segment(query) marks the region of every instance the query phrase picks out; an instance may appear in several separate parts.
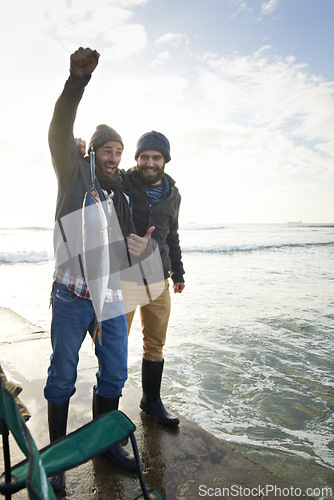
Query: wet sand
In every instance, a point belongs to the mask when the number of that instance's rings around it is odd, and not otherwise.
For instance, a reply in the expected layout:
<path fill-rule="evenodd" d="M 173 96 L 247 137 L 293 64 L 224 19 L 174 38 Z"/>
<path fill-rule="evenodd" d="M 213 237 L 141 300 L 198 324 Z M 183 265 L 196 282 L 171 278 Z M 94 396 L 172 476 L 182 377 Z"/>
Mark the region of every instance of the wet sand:
<path fill-rule="evenodd" d="M 180 415 L 180 426 L 175 429 L 168 429 L 158 424 L 139 409 L 140 390 L 128 381 L 119 407 L 136 425 L 136 437 L 148 489 L 155 488 L 168 500 L 194 500 L 200 498 L 218 498 L 251 499 L 264 497 L 270 499 L 284 498 L 296 500 L 298 489 L 241 454 L 230 445 L 216 438 Z M 48 444 L 48 435 L 46 405 L 43 392 L 51 349 L 49 333 L 30 323 L 9 309 L 0 307 L 0 327 L 1 365 L 8 379 L 19 384 L 23 389 L 20 398 L 29 410 L 31 417 L 27 424 L 39 449 Z M 123 472 L 102 458 L 96 458 L 66 473 L 66 487 L 58 498 L 78 500 L 96 499 L 101 500 L 118 500 L 133 499 L 142 492 L 136 474 Z M 92 388 L 95 381 L 96 361 L 91 349 L 81 349 L 76 393 L 71 400 L 68 427 L 69 432 L 91 420 L 91 408 Z M 24 458 L 13 442 L 12 451 L 12 463 Z M 24 490 L 12 498 L 28 498 Z"/>

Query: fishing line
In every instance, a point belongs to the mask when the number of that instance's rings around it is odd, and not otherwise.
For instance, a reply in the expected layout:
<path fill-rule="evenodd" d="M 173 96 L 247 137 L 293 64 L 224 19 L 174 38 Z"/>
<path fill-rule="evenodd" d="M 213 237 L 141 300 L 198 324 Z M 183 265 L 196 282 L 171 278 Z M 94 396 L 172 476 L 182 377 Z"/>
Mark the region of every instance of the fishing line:
<path fill-rule="evenodd" d="M 90 163 L 91 173 L 92 187 L 95 188 L 95 153 L 93 147 L 91 147 L 90 152 Z"/>

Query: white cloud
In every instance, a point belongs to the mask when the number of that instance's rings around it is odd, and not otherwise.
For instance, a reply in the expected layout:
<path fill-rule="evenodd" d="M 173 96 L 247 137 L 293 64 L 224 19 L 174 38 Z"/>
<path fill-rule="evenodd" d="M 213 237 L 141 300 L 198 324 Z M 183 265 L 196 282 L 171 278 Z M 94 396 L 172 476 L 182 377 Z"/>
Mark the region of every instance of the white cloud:
<path fill-rule="evenodd" d="M 203 218 L 212 219 L 213 213 L 225 220 L 249 220 L 274 219 L 273 213 L 261 214 L 262 208 L 271 206 L 280 220 L 306 219 L 295 212 L 288 215 L 289 206 L 306 206 L 309 214 L 315 209 L 334 207 L 330 190 L 319 186 L 333 185 L 334 143 L 332 132 L 334 117 L 334 83 L 312 74 L 307 66 L 297 63 L 292 55 L 277 56 L 269 45 L 251 54 L 198 54 L 180 49 L 188 46 L 187 32 L 165 32 L 151 46 L 146 31 L 152 19 L 148 16 L 144 24 L 136 22 L 134 7 L 146 4 L 148 0 L 98 0 L 99 8 L 89 0 L 56 0 L 47 3 L 43 0 L 22 2 L 18 17 L 16 3 L 9 3 L 6 9 L 6 20 L 0 34 L 2 45 L 11 48 L 3 54 L 3 64 L 6 69 L 2 82 L 1 102 L 2 116 L 1 134 L 3 154 L 14 152 L 19 159 L 15 172 L 34 188 L 36 169 L 45 167 L 54 180 L 46 137 L 54 103 L 68 75 L 69 56 L 79 45 L 90 46 L 101 53 L 100 63 L 80 105 L 75 126 L 78 134 L 88 138 L 97 123 L 109 123 L 121 133 L 126 145 L 122 163 L 125 169 L 133 164 L 134 144 L 143 132 L 154 129 L 162 131 L 171 140 L 172 158 L 167 170 L 175 177 L 183 195 L 182 213 L 193 221 L 198 210 Z M 245 16 L 261 14 L 272 14 L 279 6 L 279 1 L 233 0 L 234 10 Z M 201 189 L 206 179 L 209 184 L 209 205 L 204 213 L 201 198 Z M 18 146 L 11 132 L 18 125 L 25 131 Z M 283 198 L 286 205 L 284 214 L 279 208 Z M 318 192 L 325 193 L 320 203 Z"/>
<path fill-rule="evenodd" d="M 210 198 L 212 206 L 236 220 L 275 221 L 306 219 L 315 221 L 327 218 L 324 211 L 321 215 L 321 206 L 334 208 L 328 191 L 321 204 L 317 198 L 322 185 L 333 185 L 334 161 L 334 142 L 331 124 L 334 120 L 334 83 L 310 74 L 307 66 L 296 64 L 294 58 L 275 56 L 269 46 L 247 56 L 235 54 L 228 57 L 220 57 L 208 54 L 197 64 L 195 85 L 188 89 L 188 100 L 179 111 L 173 130 L 172 143 L 176 149 L 175 157 L 185 166 L 184 171 L 176 168 L 175 174 L 181 187 L 187 190 L 186 200 L 187 208 L 183 208 L 185 217 L 189 220 L 204 217 L 204 213 L 195 215 L 200 179 L 207 174 L 210 181 Z M 279 200 L 284 200 L 285 205 L 280 211 Z M 262 208 L 270 206 L 272 211 L 266 211 Z M 185 165 L 191 166 L 191 177 L 188 170 Z M 300 207 L 304 207 L 304 217 Z M 247 211 L 241 212 L 246 205 Z"/>
<path fill-rule="evenodd" d="M 133 12 L 120 6 L 120 2 L 111 2 L 107 0 L 99 0 L 99 9 L 88 0 L 55 0 L 51 2 L 45 2 L 41 0 L 32 0 L 28 2 L 20 2 L 20 8 L 18 14 L 16 2 L 10 2 L 6 8 L 6 20 L 0 33 L 0 41 L 11 49 L 3 55 L 3 63 L 6 67 L 6 76 L 19 70 L 24 71 L 28 78 L 33 78 L 40 74 L 45 76 L 49 65 L 51 71 L 65 61 L 65 56 L 82 45 L 99 49 L 105 35 L 130 22 Z M 56 78 L 58 72 L 54 72 Z"/>
<path fill-rule="evenodd" d="M 118 5 L 122 7 L 128 8 L 129 7 L 135 7 L 140 5 L 144 5 L 150 1 L 148 0 L 109 0 L 109 3 L 112 5 Z M 89 1 L 91 0 L 87 0 Z"/>
<path fill-rule="evenodd" d="M 166 33 L 160 37 L 156 40 L 155 41 L 156 44 L 167 44 L 171 45 L 175 47 L 179 45 L 184 41 L 186 40 L 186 36 L 184 34 L 180 33 Z"/>
<path fill-rule="evenodd" d="M 304 65 L 296 64 L 292 58 L 273 56 L 267 46 L 265 51 L 260 51 L 247 56 L 237 56 L 219 58 L 212 56 L 208 57 L 200 72 L 198 83 L 198 89 L 202 96 L 202 104 L 208 113 L 215 115 L 219 114 L 220 118 L 232 120 L 242 119 L 244 123 L 268 127 L 272 130 L 282 130 L 294 136 L 309 140 L 331 141 L 332 137 L 330 125 L 334 119 L 334 82 L 328 82 L 323 79 L 310 75 Z"/>
<path fill-rule="evenodd" d="M 156 58 L 151 64 L 151 66 L 156 65 L 158 65 L 170 59 L 171 59 L 171 55 L 169 51 L 162 51 L 164 52 L 160 52 Z"/>
<path fill-rule="evenodd" d="M 237 13 L 249 12 L 253 10 L 248 4 L 246 0 L 229 0 L 229 2 L 232 6 L 236 6 L 237 8 Z M 235 15 L 231 16 L 234 17 Z"/>
<path fill-rule="evenodd" d="M 112 44 L 112 48 L 106 48 L 104 52 L 105 56 L 108 60 L 116 60 L 124 58 L 134 54 L 140 53 L 147 45 L 147 37 L 145 29 L 142 25 L 136 24 L 127 24 L 125 25 L 116 27 L 105 35 L 105 41 Z"/>
<path fill-rule="evenodd" d="M 266 15 L 270 14 L 276 10 L 281 0 L 267 0 L 267 1 L 262 3 L 261 5 L 261 9 L 260 14 L 262 15 Z"/>
<path fill-rule="evenodd" d="M 229 3 L 236 8 L 235 12 L 230 17 L 235 18 L 242 15 L 250 15 L 254 14 L 257 16 L 261 16 L 257 19 L 262 20 L 262 17 L 272 14 L 278 9 L 281 0 L 267 0 L 263 1 L 258 9 L 257 2 L 253 0 L 229 0 Z"/>
<path fill-rule="evenodd" d="M 100 36 L 104 36 L 105 33 L 109 33 L 128 22 L 133 16 L 132 12 L 116 5 L 112 5 L 106 0 L 100 0 L 98 9 L 92 7 L 92 3 L 86 0 L 82 5 L 81 0 L 73 0 L 70 6 L 60 10 L 52 3 L 47 4 L 46 13 L 48 24 L 45 28 L 45 32 L 51 29 L 53 38 L 57 38 L 63 41 L 72 42 L 79 45 L 95 40 Z"/>

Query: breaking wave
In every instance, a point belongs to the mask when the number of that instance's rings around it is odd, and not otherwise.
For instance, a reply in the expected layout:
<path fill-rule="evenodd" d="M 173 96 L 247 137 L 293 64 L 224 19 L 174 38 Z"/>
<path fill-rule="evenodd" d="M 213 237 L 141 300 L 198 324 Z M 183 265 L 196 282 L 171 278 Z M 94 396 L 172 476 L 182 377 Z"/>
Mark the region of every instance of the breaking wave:
<path fill-rule="evenodd" d="M 7 264 L 30 263 L 35 263 L 48 261 L 53 260 L 53 254 L 47 251 L 28 251 L 30 252 L 22 251 L 15 251 L 17 252 L 6 253 L 4 254 L 0 252 L 0 264 Z"/>
<path fill-rule="evenodd" d="M 327 242 L 298 243 L 267 244 L 255 245 L 222 246 L 220 245 L 203 247 L 205 246 L 182 246 L 182 253 L 215 253 L 230 254 L 242 252 L 268 251 L 273 251 L 290 248 L 305 248 L 329 246 L 334 246 L 334 241 Z"/>

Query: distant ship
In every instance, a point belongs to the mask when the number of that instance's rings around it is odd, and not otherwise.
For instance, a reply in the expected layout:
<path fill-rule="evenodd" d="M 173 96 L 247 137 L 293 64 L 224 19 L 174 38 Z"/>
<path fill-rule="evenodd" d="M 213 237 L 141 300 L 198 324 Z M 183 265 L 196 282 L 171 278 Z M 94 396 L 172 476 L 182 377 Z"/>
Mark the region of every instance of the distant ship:
<path fill-rule="evenodd" d="M 298 221 L 288 221 L 287 224 L 290 225 L 301 225 L 302 223 L 302 221 L 300 220 Z"/>

